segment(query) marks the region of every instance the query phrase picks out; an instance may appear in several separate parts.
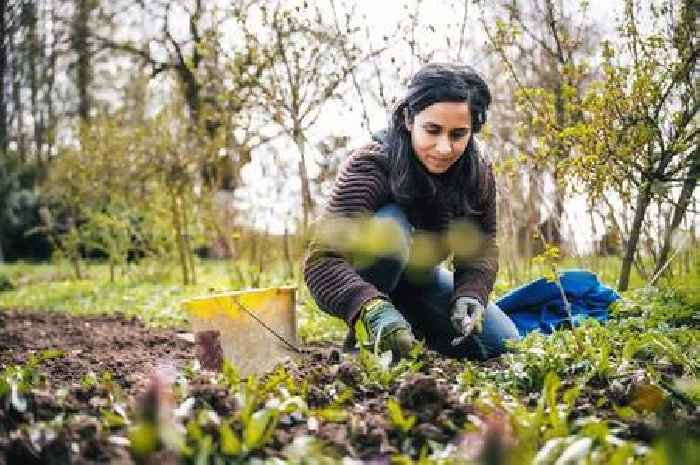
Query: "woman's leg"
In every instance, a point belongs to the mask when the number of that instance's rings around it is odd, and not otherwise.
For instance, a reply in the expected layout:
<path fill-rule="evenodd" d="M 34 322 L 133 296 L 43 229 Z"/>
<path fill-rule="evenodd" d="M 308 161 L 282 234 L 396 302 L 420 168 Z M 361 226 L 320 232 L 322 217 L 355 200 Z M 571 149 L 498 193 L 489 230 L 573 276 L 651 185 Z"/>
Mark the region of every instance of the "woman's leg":
<path fill-rule="evenodd" d="M 358 273 L 367 281 L 389 296 L 398 309 L 407 319 L 419 337 L 424 337 L 429 347 L 447 355 L 483 358 L 497 355 L 505 351 L 505 340 L 519 338 L 517 330 L 511 319 L 493 304 L 488 305 L 485 313 L 482 332 L 470 338 L 459 347 L 452 347 L 450 343 L 458 335 L 450 322 L 449 305 L 453 291 L 453 274 L 443 267 L 435 267 L 420 276 L 414 272 L 407 276 L 405 272 L 410 257 L 411 237 L 414 229 L 401 209 L 395 204 L 389 204 L 377 211 L 373 218 L 387 223 L 395 232 L 395 241 L 393 251 L 382 256 L 372 257 L 370 266 L 357 266 Z M 353 332 L 352 328 L 349 334 L 350 340 Z"/>
<path fill-rule="evenodd" d="M 410 253 L 410 239 L 413 228 L 403 211 L 395 204 L 390 204 L 383 207 L 374 214 L 373 220 L 386 222 L 385 225 L 395 236 L 391 251 L 384 255 L 369 258 L 370 265 L 356 266 L 357 271 L 363 279 L 372 284 L 378 289 L 388 295 L 394 291 L 407 265 Z"/>
<path fill-rule="evenodd" d="M 402 278 L 392 295 L 392 299 L 408 320 L 419 337 L 424 337 L 428 347 L 450 356 L 477 358 L 487 358 L 499 355 L 506 350 L 506 339 L 519 339 L 518 331 L 511 319 L 496 304 L 488 304 L 485 313 L 481 332 L 474 335 L 458 347 L 452 347 L 451 342 L 458 334 L 451 325 L 449 304 L 453 294 L 453 273 L 442 267 L 435 267 L 420 286 L 413 280 Z"/>

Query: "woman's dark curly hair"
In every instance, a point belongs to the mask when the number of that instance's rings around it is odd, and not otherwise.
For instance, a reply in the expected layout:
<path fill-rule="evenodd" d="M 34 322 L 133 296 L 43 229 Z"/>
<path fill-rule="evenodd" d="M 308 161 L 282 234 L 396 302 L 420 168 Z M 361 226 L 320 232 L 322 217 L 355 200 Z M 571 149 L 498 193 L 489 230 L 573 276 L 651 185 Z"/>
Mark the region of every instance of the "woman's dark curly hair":
<path fill-rule="evenodd" d="M 410 205 L 416 201 L 429 201 L 435 198 L 441 185 L 444 186 L 450 202 L 455 202 L 465 214 L 479 214 L 475 200 L 481 197 L 485 169 L 472 135 L 479 132 L 487 120 L 487 110 L 491 102 L 491 96 L 488 86 L 481 76 L 470 66 L 438 63 L 433 63 L 423 67 L 415 74 L 409 84 L 406 95 L 400 100 L 392 113 L 384 143 L 386 147 L 387 162 L 391 189 L 395 199 L 399 204 Z M 472 134 L 463 154 L 447 172 L 440 175 L 432 175 L 426 170 L 413 151 L 410 133 L 406 126 L 406 120 L 412 121 L 416 115 L 429 106 L 439 102 L 466 102 L 470 108 Z"/>

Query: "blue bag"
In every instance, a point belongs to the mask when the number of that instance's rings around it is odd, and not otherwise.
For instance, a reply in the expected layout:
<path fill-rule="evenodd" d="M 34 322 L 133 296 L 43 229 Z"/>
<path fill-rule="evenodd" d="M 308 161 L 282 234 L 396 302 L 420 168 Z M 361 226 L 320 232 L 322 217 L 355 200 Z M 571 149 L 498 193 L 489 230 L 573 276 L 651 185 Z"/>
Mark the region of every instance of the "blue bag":
<path fill-rule="evenodd" d="M 514 322 L 521 336 L 538 329 L 544 334 L 549 334 L 559 327 L 569 322 L 560 290 L 556 284 L 541 278 L 518 288 L 510 292 L 495 302 Z M 586 270 L 570 270 L 560 273 L 561 283 L 568 301 L 571 305 L 571 312 L 574 325 L 578 325 L 584 318 L 593 318 L 602 322 L 607 321 L 609 305 L 621 297 L 614 290 L 601 284 L 594 273 Z"/>

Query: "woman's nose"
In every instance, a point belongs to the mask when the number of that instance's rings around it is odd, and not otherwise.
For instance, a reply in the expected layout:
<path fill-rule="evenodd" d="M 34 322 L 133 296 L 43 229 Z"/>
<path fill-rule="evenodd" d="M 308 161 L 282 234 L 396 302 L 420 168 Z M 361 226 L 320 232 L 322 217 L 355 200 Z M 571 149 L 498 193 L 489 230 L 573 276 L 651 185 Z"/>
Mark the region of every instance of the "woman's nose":
<path fill-rule="evenodd" d="M 448 137 L 444 136 L 446 137 L 442 137 L 438 138 L 436 149 L 439 154 L 444 155 L 449 155 L 451 152 L 451 145 Z"/>

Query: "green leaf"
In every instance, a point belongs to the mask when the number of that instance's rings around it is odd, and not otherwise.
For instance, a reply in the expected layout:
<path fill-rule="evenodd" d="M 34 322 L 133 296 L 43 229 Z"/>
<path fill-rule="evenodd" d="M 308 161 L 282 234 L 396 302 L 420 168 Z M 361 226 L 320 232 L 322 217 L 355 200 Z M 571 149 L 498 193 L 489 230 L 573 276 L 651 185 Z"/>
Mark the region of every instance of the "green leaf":
<path fill-rule="evenodd" d="M 100 415 L 102 424 L 104 428 L 109 429 L 119 428 L 124 426 L 128 423 L 126 419 L 122 416 L 110 410 L 104 409 L 100 409 Z"/>
<path fill-rule="evenodd" d="M 400 405 L 396 400 L 389 398 L 387 401 L 387 408 L 390 419 L 393 425 L 403 433 L 408 433 L 415 424 L 417 420 L 415 416 L 411 415 L 409 416 L 405 416 Z"/>
<path fill-rule="evenodd" d="M 151 453 L 156 450 L 158 441 L 158 433 L 155 425 L 148 423 L 143 423 L 133 427 L 129 432 L 128 435 L 131 445 L 131 449 L 134 454 L 138 456 L 143 456 Z"/>
<path fill-rule="evenodd" d="M 545 378 L 543 392 L 545 403 L 551 410 L 556 410 L 557 402 L 557 393 L 560 386 L 561 382 L 559 378 L 555 372 L 549 372 Z"/>
<path fill-rule="evenodd" d="M 637 417 L 637 413 L 632 407 L 626 406 L 618 406 L 614 405 L 613 408 L 617 415 L 621 418 L 627 420 L 632 419 Z"/>
<path fill-rule="evenodd" d="M 221 452 L 226 455 L 237 456 L 241 454 L 242 450 L 242 444 L 240 439 L 236 432 L 234 431 L 229 423 L 223 422 L 219 428 L 221 447 Z"/>
<path fill-rule="evenodd" d="M 339 408 L 325 408 L 321 409 L 315 410 L 313 412 L 314 415 L 319 417 L 326 421 L 336 423 L 340 423 L 345 421 L 348 417 L 347 411 Z"/>
<path fill-rule="evenodd" d="M 248 450 L 254 450 L 264 445 L 273 433 L 277 423 L 277 412 L 269 409 L 263 409 L 254 413 L 250 418 L 248 422 L 245 426 L 244 437 L 244 444 Z"/>

